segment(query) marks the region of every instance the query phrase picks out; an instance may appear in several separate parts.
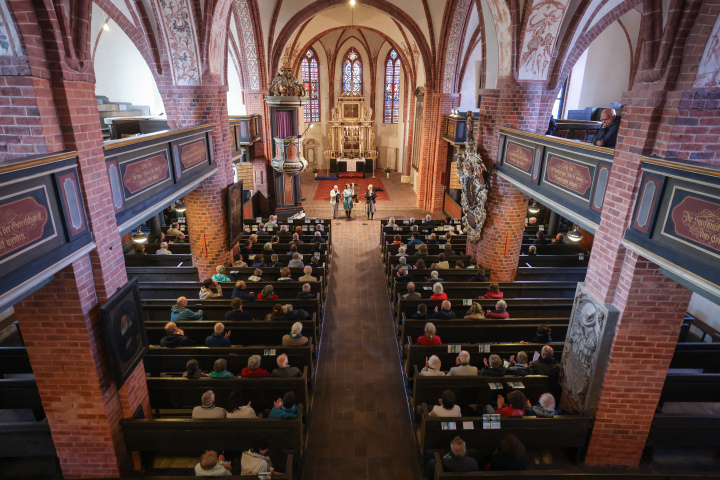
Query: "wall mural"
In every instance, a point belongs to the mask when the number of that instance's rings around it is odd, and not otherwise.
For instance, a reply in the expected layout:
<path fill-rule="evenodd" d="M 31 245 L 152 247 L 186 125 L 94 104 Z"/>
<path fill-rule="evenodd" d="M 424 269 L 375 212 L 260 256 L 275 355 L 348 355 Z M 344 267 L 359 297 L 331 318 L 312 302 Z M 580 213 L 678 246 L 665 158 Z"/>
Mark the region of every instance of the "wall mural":
<path fill-rule="evenodd" d="M 188 0 L 158 0 L 160 13 L 162 18 L 162 26 L 168 49 L 172 54 L 173 79 L 176 85 L 199 85 L 200 81 L 198 47 L 193 25 L 196 25 Z"/>
<path fill-rule="evenodd" d="M 242 36 L 242 40 L 246 54 L 248 74 L 249 74 L 249 90 L 256 90 L 260 89 L 259 71 L 257 49 L 256 45 L 252 20 L 249 7 L 246 0 L 236 0 L 236 4 L 238 9 L 238 15 L 240 23 Z"/>
<path fill-rule="evenodd" d="M 535 0 L 528 17 L 518 68 L 518 80 L 545 80 L 547 76 L 557 35 L 569 0 Z"/>
<path fill-rule="evenodd" d="M 712 33 L 705 48 L 698 70 L 698 73 L 694 85 L 697 88 L 711 88 L 720 86 L 720 15 L 715 23 Z"/>
<path fill-rule="evenodd" d="M 19 38 L 11 15 L 8 9 L 7 2 L 0 2 L 0 56 L 16 56 L 22 54 Z"/>
<path fill-rule="evenodd" d="M 489 1 L 487 4 L 491 12 L 497 38 L 498 46 L 498 76 L 506 76 L 510 74 L 512 53 L 512 31 L 513 31 L 510 12 L 505 2 L 493 1 Z"/>
<path fill-rule="evenodd" d="M 469 240 L 476 242 L 480 240 L 483 226 L 486 220 L 486 204 L 488 192 L 488 187 L 484 180 L 483 173 L 487 171 L 476 149 L 473 112 L 468 110 L 467 121 L 466 148 L 462 150 L 456 150 L 455 157 L 459 181 L 461 188 L 461 203 L 463 211 L 462 220 Z"/>
<path fill-rule="evenodd" d="M 456 69 L 456 65 L 458 58 L 462 32 L 465 24 L 465 20 L 469 9 L 470 0 L 460 0 L 456 7 L 447 42 L 447 51 L 444 74 L 443 85 L 443 92 L 448 93 L 453 91 L 453 81 L 455 77 Z"/>

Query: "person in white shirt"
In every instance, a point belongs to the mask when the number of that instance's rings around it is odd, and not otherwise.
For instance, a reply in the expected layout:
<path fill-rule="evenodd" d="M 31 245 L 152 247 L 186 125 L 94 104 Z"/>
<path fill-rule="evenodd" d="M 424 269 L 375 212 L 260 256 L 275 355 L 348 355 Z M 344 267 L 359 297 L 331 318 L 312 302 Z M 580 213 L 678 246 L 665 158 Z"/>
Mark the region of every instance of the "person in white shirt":
<path fill-rule="evenodd" d="M 462 417 L 460 406 L 455 404 L 456 398 L 455 394 L 450 390 L 445 390 L 442 395 L 442 397 L 439 401 L 439 405 L 434 406 L 429 415 L 432 417 Z"/>
<path fill-rule="evenodd" d="M 241 395 L 237 392 L 232 392 L 229 397 L 228 402 L 229 409 L 226 418 L 230 419 L 245 418 L 253 419 L 262 418 L 262 414 L 257 414 L 252 407 L 250 402 L 246 405 L 242 405 Z"/>
<path fill-rule="evenodd" d="M 307 265 L 304 269 L 304 275 L 298 279 L 299 281 L 304 282 L 316 282 L 317 278 L 313 276 L 312 275 L 312 267 Z"/>
<path fill-rule="evenodd" d="M 230 462 L 226 462 L 223 455 L 218 456 L 218 454 L 214 451 L 206 451 L 204 455 L 202 455 L 200 462 L 195 465 L 195 475 L 200 477 L 221 476 L 232 476 Z"/>
<path fill-rule="evenodd" d="M 215 395 L 213 391 L 209 390 L 202 395 L 202 405 L 194 407 L 192 414 L 192 419 L 202 419 L 221 418 L 225 418 L 227 414 L 226 410 L 224 408 L 215 406 Z"/>
<path fill-rule="evenodd" d="M 335 185 L 331 191 L 330 194 L 331 216 L 332 220 L 336 218 L 338 203 L 337 198 L 340 193 L 340 192 L 337 185 Z"/>
<path fill-rule="evenodd" d="M 446 374 L 441 371 L 441 361 L 436 355 L 432 355 L 428 360 L 426 357 L 426 366 L 418 373 L 422 376 L 443 376 Z"/>
<path fill-rule="evenodd" d="M 167 242 L 163 242 L 160 244 L 160 248 L 156 251 L 156 254 L 161 255 L 172 255 L 172 252 L 168 250 L 168 244 Z"/>

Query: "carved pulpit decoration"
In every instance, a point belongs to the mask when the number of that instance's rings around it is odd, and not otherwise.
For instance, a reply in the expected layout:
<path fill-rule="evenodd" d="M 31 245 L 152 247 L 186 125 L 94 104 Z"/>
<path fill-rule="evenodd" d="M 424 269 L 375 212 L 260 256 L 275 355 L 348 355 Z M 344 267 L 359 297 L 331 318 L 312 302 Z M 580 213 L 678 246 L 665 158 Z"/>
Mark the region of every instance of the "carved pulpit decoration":
<path fill-rule="evenodd" d="M 578 410 L 591 414 L 596 405 L 607 361 L 608 353 L 613 339 L 618 312 L 613 306 L 600 303 L 586 290 L 584 283 L 579 283 L 576 292 L 571 319 L 567 331 L 561 363 L 562 369 L 561 381 L 565 392 Z"/>
<path fill-rule="evenodd" d="M 468 240 L 476 242 L 480 240 L 483 226 L 486 220 L 486 205 L 488 190 L 483 174 L 486 170 L 479 154 L 477 153 L 473 128 L 472 112 L 468 112 L 466 149 L 456 151 L 455 158 L 457 164 L 458 176 L 461 189 L 461 205 L 463 209 L 462 221 L 468 234 Z"/>

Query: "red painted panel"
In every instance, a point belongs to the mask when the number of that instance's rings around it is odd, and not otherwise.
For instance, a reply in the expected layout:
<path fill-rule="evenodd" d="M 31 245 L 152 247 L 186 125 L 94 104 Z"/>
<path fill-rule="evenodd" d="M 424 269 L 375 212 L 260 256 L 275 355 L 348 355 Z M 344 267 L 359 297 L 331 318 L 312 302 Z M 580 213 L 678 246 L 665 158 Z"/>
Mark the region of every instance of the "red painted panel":
<path fill-rule="evenodd" d="M 49 218 L 48 210 L 33 197 L 25 197 L 0 206 L 0 259 L 43 238 L 43 233 Z"/>
<path fill-rule="evenodd" d="M 589 167 L 555 157 L 551 156 L 547 164 L 547 175 L 548 181 L 552 183 L 584 196 L 592 184 L 592 177 L 590 173 Z"/>
<path fill-rule="evenodd" d="M 676 234 L 707 247 L 715 251 L 720 252 L 720 203 L 713 202 L 690 196 L 686 196 L 672 211 L 671 216 L 675 225 L 674 229 Z"/>
<path fill-rule="evenodd" d="M 532 167 L 533 156 L 534 150 L 530 148 L 524 147 L 510 142 L 507 147 L 506 156 L 506 162 L 524 171 L 529 172 Z"/>
<path fill-rule="evenodd" d="M 185 169 L 187 169 L 206 160 L 207 151 L 204 140 L 198 140 L 182 146 L 180 154 L 181 161 Z"/>
<path fill-rule="evenodd" d="M 123 175 L 123 183 L 126 189 L 133 195 L 138 192 L 158 183 L 164 180 L 168 177 L 168 166 L 166 158 L 163 154 L 158 154 L 148 158 L 128 164 Z"/>

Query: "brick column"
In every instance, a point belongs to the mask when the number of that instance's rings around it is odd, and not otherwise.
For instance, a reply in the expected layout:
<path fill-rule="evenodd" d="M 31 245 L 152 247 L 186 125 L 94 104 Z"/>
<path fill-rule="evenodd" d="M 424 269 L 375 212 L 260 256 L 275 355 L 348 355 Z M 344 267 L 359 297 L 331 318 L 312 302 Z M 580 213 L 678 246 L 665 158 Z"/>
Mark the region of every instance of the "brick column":
<path fill-rule="evenodd" d="M 214 161 L 219 165 L 217 172 L 183 198 L 187 209 L 186 214 L 192 254 L 193 264 L 198 270 L 200 281 L 216 273 L 216 266 L 225 264 L 229 259 L 229 248 L 227 237 L 227 188 L 232 182 L 232 169 L 227 108 L 227 86 L 207 86 L 198 87 L 165 87 L 160 91 L 164 101 L 169 123 L 176 128 L 201 124 L 214 123 L 215 127 L 212 132 Z"/>
<path fill-rule="evenodd" d="M 477 148 L 489 171 L 489 190 L 488 201 L 486 205 L 487 217 L 481 240 L 476 244 L 468 241 L 467 250 L 482 266 L 492 269 L 491 280 L 505 282 L 515 281 L 525 223 L 527 204 L 527 196 L 513 187 L 511 183 L 501 178 L 493 168 L 497 155 L 499 127 L 506 126 L 532 132 L 545 131 L 545 121 L 543 115 L 546 110 L 549 96 L 540 84 L 530 83 L 518 83 L 510 78 L 498 79 L 498 89 L 479 91 L 482 98 L 478 124 Z"/>
<path fill-rule="evenodd" d="M 146 413 L 150 410 L 143 363 L 138 365 L 120 391 L 116 387 L 109 363 L 99 307 L 127 282 L 121 244 L 109 193 L 110 187 L 106 169 L 93 84 L 89 81 L 33 79 L 35 99 L 28 95 L 26 102 L 35 100 L 38 110 L 25 109 L 29 125 L 39 113 L 44 130 L 52 133 L 46 145 L 50 151 L 64 149 L 78 151 L 80 182 L 85 199 L 88 219 L 97 248 L 88 255 L 55 275 L 53 281 L 14 306 L 65 478 L 94 477 L 113 477 L 127 473 L 132 467 L 131 459 L 125 448 L 119 425 L 120 418 L 131 415 L 138 404 L 142 404 Z M 19 116 L 14 119 L 18 125 L 26 123 L 26 117 Z"/>
<path fill-rule="evenodd" d="M 658 266 L 644 259 L 633 252 L 626 251 L 621 269 L 617 289 L 615 306 L 622 310 L 617 326 L 597 408 L 595 422 L 585 462 L 590 465 L 608 465 L 637 466 L 639 462 L 677 341 L 682 323 L 692 292 L 663 275 Z M 643 365 L 636 369 L 630 365 Z"/>
<path fill-rule="evenodd" d="M 481 266 L 492 269 L 490 280 L 501 282 L 513 282 L 517 271 L 526 215 L 527 203 L 527 196 L 515 188 L 508 182 L 500 177 L 496 171 L 492 171 L 490 176 L 488 200 L 486 204 L 487 216 L 481 239 L 477 244 L 468 240 L 467 247 L 468 254 L 473 256 Z"/>
<path fill-rule="evenodd" d="M 446 94 L 440 93 L 434 93 L 428 88 L 425 95 L 423 117 L 423 130 L 421 138 L 421 145 L 418 177 L 417 200 L 417 206 L 425 210 L 436 211 L 442 209 L 444 193 L 444 186 L 441 182 L 442 175 L 448 171 L 447 165 L 448 143 L 442 139 L 444 131 L 444 115 L 449 114 L 457 105 L 459 94 L 455 93 Z"/>

